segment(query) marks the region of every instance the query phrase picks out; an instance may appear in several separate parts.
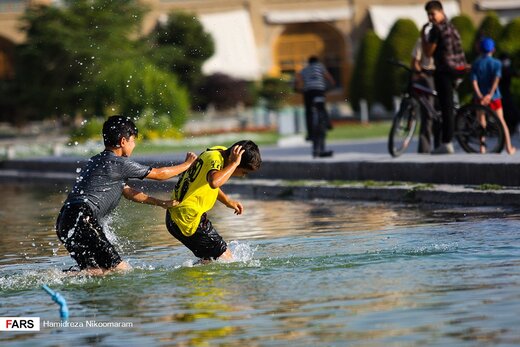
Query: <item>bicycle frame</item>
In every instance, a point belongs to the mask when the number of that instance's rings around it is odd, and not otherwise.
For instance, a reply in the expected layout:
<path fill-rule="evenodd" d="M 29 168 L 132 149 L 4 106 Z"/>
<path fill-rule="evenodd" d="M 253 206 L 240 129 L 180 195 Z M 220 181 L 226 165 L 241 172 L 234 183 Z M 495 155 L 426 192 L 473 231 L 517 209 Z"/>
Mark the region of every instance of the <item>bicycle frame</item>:
<path fill-rule="evenodd" d="M 391 155 L 395 157 L 401 155 L 407 148 L 414 133 L 417 123 L 421 119 L 417 115 L 421 113 L 439 124 L 442 122 L 442 114 L 435 107 L 430 99 L 439 97 L 436 91 L 416 81 L 412 77 L 414 72 L 411 68 L 400 62 L 390 62 L 404 69 L 409 73 L 408 82 L 399 110 L 394 117 L 391 130 L 389 135 L 388 148 Z M 498 153 L 502 150 L 504 142 L 504 130 L 496 113 L 487 107 L 479 105 L 471 104 L 460 106 L 457 99 L 453 107 L 455 125 L 454 136 L 464 150 L 469 153 Z M 460 84 L 460 80 L 455 83 Z"/>

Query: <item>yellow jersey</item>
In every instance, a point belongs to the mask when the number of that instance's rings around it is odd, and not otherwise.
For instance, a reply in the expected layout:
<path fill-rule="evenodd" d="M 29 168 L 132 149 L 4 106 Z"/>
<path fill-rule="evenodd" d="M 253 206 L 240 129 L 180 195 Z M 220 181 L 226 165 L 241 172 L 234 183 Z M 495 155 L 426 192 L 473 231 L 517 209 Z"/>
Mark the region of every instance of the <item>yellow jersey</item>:
<path fill-rule="evenodd" d="M 186 172 L 185 171 L 179 179 L 172 193 L 172 199 L 179 200 L 179 204 L 169 209 L 170 215 L 173 221 L 185 236 L 190 236 L 194 234 L 200 222 L 202 214 L 210 210 L 214 205 L 217 199 L 219 188 L 215 189 L 211 188 L 207 180 L 207 174 L 213 170 L 221 170 L 224 166 L 224 159 L 220 150 L 226 150 L 226 147 L 220 146 L 215 146 L 204 151 Z"/>

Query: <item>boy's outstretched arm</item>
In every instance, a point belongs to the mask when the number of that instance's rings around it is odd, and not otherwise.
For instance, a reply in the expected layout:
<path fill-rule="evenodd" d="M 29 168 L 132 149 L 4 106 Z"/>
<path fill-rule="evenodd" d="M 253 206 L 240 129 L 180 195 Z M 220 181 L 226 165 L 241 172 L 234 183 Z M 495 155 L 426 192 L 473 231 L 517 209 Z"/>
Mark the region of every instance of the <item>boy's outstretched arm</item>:
<path fill-rule="evenodd" d="M 233 200 L 228 197 L 220 188 L 219 190 L 217 199 L 226 206 L 232 209 L 236 212 L 234 213 L 238 215 L 242 214 L 244 209 L 242 204 L 238 201 Z"/>
<path fill-rule="evenodd" d="M 162 207 L 166 209 L 175 206 L 179 204 L 179 202 L 175 200 L 162 200 L 148 195 L 143 192 L 134 189 L 126 185 L 123 190 L 123 196 L 127 199 L 135 202 L 140 203 Z"/>
<path fill-rule="evenodd" d="M 191 152 L 188 152 L 184 163 L 174 166 L 169 167 L 153 168 L 150 173 L 145 177 L 149 179 L 160 180 L 166 180 L 178 175 L 183 172 L 186 171 L 197 158 L 197 155 Z"/>

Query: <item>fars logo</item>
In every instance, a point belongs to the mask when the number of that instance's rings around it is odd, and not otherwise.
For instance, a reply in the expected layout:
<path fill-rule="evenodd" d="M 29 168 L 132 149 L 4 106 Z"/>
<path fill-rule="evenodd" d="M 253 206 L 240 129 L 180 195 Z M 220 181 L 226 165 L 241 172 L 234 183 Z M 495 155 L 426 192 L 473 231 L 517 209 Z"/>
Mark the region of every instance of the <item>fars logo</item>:
<path fill-rule="evenodd" d="M 40 317 L 0 317 L 0 331 L 40 331 Z"/>

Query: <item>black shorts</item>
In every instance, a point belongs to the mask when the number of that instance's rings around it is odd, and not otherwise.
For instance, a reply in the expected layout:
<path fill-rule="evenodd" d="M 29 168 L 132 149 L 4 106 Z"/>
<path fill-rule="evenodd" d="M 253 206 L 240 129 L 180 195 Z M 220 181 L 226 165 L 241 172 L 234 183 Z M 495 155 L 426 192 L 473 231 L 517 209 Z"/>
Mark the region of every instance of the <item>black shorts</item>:
<path fill-rule="evenodd" d="M 193 252 L 196 257 L 204 259 L 216 259 L 222 255 L 227 249 L 227 244 L 213 227 L 211 222 L 207 217 L 206 212 L 202 215 L 200 224 L 194 234 L 190 236 L 185 236 L 178 227 L 172 220 L 168 211 L 166 214 L 166 225 L 169 232 L 173 236 Z"/>
<path fill-rule="evenodd" d="M 81 269 L 92 268 L 99 268 L 108 269 L 116 267 L 122 260 L 115 248 L 107 239 L 100 224 L 94 216 L 91 209 L 87 204 L 81 203 L 75 204 L 65 204 L 61 210 L 57 220 L 56 226 L 57 236 L 69 252 L 71 256 L 78 264 Z"/>

